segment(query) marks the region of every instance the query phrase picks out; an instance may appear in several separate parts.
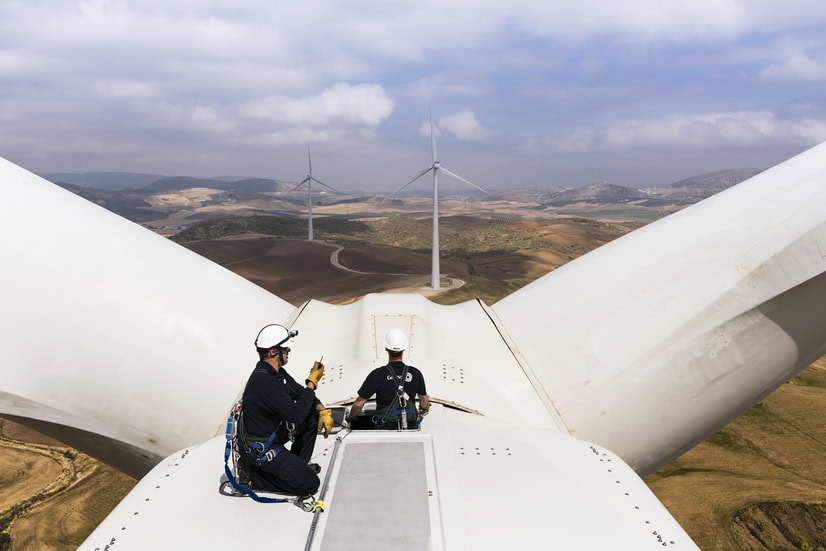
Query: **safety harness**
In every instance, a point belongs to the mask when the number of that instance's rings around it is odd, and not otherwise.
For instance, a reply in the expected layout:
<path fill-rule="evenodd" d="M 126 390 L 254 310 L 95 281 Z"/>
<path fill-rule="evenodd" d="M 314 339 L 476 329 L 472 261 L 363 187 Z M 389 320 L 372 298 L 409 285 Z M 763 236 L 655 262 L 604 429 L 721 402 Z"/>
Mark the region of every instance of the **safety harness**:
<path fill-rule="evenodd" d="M 418 426 L 419 418 L 415 409 L 415 402 L 410 400 L 404 389 L 404 385 L 408 372 L 408 367 L 405 363 L 401 376 L 397 375 L 389 363 L 385 366 L 390 373 L 392 378 L 396 383 L 396 399 L 387 406 L 381 414 L 377 415 L 373 418 L 376 426 L 383 426 L 389 423 L 395 423 L 400 430 L 416 429 Z M 411 422 L 409 427 L 408 421 L 411 417 Z M 412 407 L 407 407 L 409 402 Z"/>
<path fill-rule="evenodd" d="M 249 478 L 240 459 L 241 454 L 246 453 L 258 465 L 271 461 L 281 452 L 285 449 L 280 445 L 270 449 L 277 436 L 278 430 L 274 431 L 265 442 L 258 442 L 244 438 L 243 413 L 243 406 L 242 401 L 238 400 L 231 409 L 227 420 L 226 435 L 224 475 L 219 486 L 219 493 L 226 496 L 239 497 L 247 496 L 260 503 L 293 503 L 306 512 L 313 512 L 319 509 L 324 510 L 324 504 L 321 500 L 317 502 L 313 496 L 300 496 L 292 498 L 272 498 L 260 496 L 244 485 L 249 483 Z M 233 471 L 239 474 L 240 482 L 236 477 Z M 229 464 L 232 457 L 233 469 Z"/>

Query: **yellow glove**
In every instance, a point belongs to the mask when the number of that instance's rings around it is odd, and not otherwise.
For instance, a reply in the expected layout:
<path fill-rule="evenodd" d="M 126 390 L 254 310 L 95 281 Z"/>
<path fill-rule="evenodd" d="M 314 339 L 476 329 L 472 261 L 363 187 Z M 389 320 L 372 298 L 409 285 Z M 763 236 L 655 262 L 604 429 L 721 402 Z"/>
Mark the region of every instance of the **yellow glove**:
<path fill-rule="evenodd" d="M 330 409 L 324 409 L 319 412 L 318 428 L 317 431 L 323 434 L 324 438 L 327 438 L 331 432 L 333 427 L 333 420 L 332 415 Z"/>
<path fill-rule="evenodd" d="M 319 381 L 323 376 L 324 372 L 324 366 L 320 361 L 315 361 L 310 371 L 305 383 L 312 382 L 317 389 Z"/>

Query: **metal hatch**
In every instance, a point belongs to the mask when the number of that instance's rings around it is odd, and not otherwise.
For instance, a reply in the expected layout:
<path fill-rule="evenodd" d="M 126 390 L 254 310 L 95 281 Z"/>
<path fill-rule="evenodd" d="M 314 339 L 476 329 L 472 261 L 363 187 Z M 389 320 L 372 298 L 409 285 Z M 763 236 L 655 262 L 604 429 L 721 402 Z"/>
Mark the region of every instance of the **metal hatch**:
<path fill-rule="evenodd" d="M 327 497 L 328 509 L 322 516 L 321 532 L 309 548 L 321 551 L 349 551 L 355 549 L 366 551 L 384 551 L 391 549 L 410 551 L 425 551 L 433 548 L 433 532 L 441 529 L 431 525 L 432 516 L 430 509 L 426 449 L 431 448 L 430 439 L 413 435 L 409 438 L 399 434 L 387 434 L 380 437 L 370 436 L 368 441 L 360 441 L 351 434 L 338 451 L 338 465 L 333 470 L 329 486 L 330 492 Z M 365 533 L 365 524 L 374 528 Z"/>

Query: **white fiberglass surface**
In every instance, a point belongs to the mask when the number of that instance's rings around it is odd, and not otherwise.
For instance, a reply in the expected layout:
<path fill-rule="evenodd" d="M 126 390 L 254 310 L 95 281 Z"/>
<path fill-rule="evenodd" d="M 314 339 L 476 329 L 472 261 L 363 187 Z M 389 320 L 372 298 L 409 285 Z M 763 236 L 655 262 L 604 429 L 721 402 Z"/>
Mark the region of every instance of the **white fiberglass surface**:
<path fill-rule="evenodd" d="M 703 439 L 824 352 L 824 284 L 819 278 L 826 268 L 826 147 L 825 143 L 732 188 L 620 238 L 564 266 L 493 305 L 493 309 L 543 383 L 562 418 L 574 435 L 610 446 L 644 473 Z M 798 321 L 773 313 L 787 311 L 792 304 L 799 306 Z"/>
<path fill-rule="evenodd" d="M 319 436 L 314 460 L 322 466 L 321 478 L 331 483 L 326 490 L 324 512 L 314 515 L 289 504 L 263 504 L 244 498 L 222 496 L 217 491 L 224 445 L 222 436 L 174 454 L 162 462 L 127 497 L 79 549 L 92 550 L 112 543 L 124 550 L 183 547 L 236 548 L 240 542 L 272 541 L 277 536 L 279 547 L 287 549 L 336 549 L 335 536 L 364 541 L 364 548 L 438 549 L 473 551 L 539 547 L 553 549 L 660 549 L 664 547 L 696 550 L 695 545 L 634 472 L 610 451 L 553 430 L 524 428 L 505 422 L 435 405 L 419 431 L 404 433 L 389 431 L 342 431 L 326 440 Z M 403 509 L 376 511 L 377 502 Z M 381 470 L 382 476 L 369 476 L 373 469 Z M 388 522 L 401 525 L 382 531 Z M 397 463 L 396 468 L 377 461 Z"/>
<path fill-rule="evenodd" d="M 222 429 L 225 416 L 255 363 L 253 336 L 266 323 L 285 322 L 301 330 L 287 369 L 300 381 L 313 361 L 323 357 L 327 370 L 317 393 L 327 403 L 352 401 L 367 372 L 383 364 L 382 333 L 393 326 L 408 330 L 411 343 L 404 359 L 423 370 L 435 409 L 416 438 L 425 443 L 428 488 L 437 500 L 430 508 L 433 541 L 451 549 L 495 549 L 547 541 L 549 547 L 639 549 L 661 544 L 652 535 L 665 535 L 682 548 L 694 547 L 629 466 L 643 473 L 686 449 L 824 352 L 826 298 L 826 163 L 821 146 L 745 183 L 587 254 L 487 309 L 475 302 L 441 307 L 417 295 L 369 295 L 355 303 L 339 307 L 313 301 L 298 309 L 214 264 L 6 162 L 0 160 L 0 229 L 16 238 L 0 241 L 0 254 L 11 260 L 2 272 L 0 331 L 10 337 L 0 350 L 2 413 L 73 426 L 79 435 L 100 434 L 118 450 L 156 457 L 192 445 L 166 460 L 136 487 L 94 536 L 106 546 L 116 537 L 119 548 L 147 549 L 179 544 L 238 544 L 238 524 L 258 519 L 262 537 L 243 536 L 257 542 L 282 526 L 287 547 L 303 546 L 309 521 L 305 513 L 292 506 L 277 511 L 217 494 L 223 444 L 220 438 L 197 445 Z M 41 223 L 33 227 L 28 212 L 37 206 Z M 354 433 L 352 442 L 376 437 Z M 329 450 L 317 462 L 328 465 Z"/>
<path fill-rule="evenodd" d="M 6 260 L 0 273 L 0 332 L 8 337 L 0 349 L 3 390 L 11 398 L 0 403 L 3 412 L 68 425 L 118 440 L 163 457 L 184 445 L 197 443 L 212 436 L 247 376 L 250 365 L 243 353 L 254 356 L 253 337 L 262 325 L 286 318 L 293 309 L 288 303 L 182 247 L 7 162 L 0 159 L 0 230 L 7 237 L 0 241 L 0 255 Z"/>
<path fill-rule="evenodd" d="M 323 357 L 327 371 L 317 393 L 324 402 L 340 402 L 354 399 L 363 380 L 372 369 L 387 364 L 387 353 L 376 349 L 376 342 L 383 343 L 385 328 L 391 327 L 395 318 L 399 327 L 410 327 L 409 348 L 405 353 L 404 360 L 420 369 L 425 377 L 428 393 L 432 398 L 489 416 L 508 420 L 521 425 L 551 428 L 559 427 L 557 415 L 543 401 L 524 373 L 523 368 L 482 307 L 474 301 L 452 306 L 437 305 L 417 294 L 370 294 L 355 303 L 339 306 L 312 301 L 302 309 L 292 325 L 299 330 L 288 367 L 291 373 L 299 373 L 311 365 L 312 361 Z"/>

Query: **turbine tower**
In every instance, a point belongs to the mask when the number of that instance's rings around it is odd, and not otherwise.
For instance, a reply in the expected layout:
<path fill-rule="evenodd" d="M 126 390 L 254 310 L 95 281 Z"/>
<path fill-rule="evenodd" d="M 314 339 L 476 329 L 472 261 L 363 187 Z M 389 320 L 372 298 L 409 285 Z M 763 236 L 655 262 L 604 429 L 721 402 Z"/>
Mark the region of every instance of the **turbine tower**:
<path fill-rule="evenodd" d="M 436 143 L 432 120 L 432 109 L 430 112 L 430 126 L 432 153 L 432 165 L 423 170 L 412 179 L 392 193 L 386 198 L 390 198 L 429 172 L 432 172 L 433 182 L 433 222 L 431 288 L 435 289 L 440 289 L 439 238 L 438 215 L 438 175 L 440 171 L 454 178 L 486 193 L 485 190 L 462 177 L 441 166 L 437 158 Z"/>
<path fill-rule="evenodd" d="M 289 191 L 291 192 L 296 190 L 306 183 L 307 185 L 308 199 L 307 198 L 308 210 L 308 240 L 312 242 L 313 238 L 312 202 L 312 183 L 313 181 L 331 190 L 336 193 L 340 193 L 335 189 L 312 176 L 312 165 L 309 145 L 307 145 L 309 172 L 305 178 L 293 188 Z"/>

